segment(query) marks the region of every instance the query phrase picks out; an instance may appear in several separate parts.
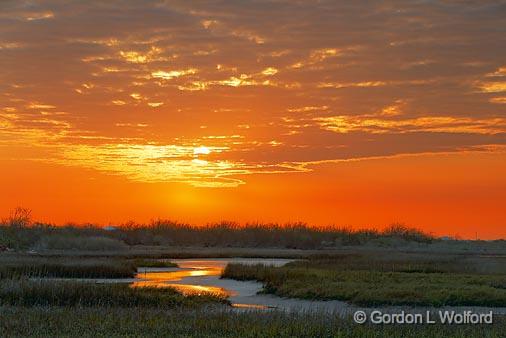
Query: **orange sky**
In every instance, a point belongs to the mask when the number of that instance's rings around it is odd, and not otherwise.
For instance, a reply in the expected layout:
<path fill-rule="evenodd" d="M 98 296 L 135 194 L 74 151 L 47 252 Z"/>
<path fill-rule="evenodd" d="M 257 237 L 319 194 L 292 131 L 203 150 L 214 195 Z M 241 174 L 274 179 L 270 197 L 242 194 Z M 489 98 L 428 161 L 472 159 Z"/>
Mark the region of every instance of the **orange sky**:
<path fill-rule="evenodd" d="M 0 215 L 7 215 L 14 206 L 30 207 L 38 220 L 59 223 L 70 221 L 107 224 L 134 220 L 142 223 L 158 216 L 197 224 L 221 220 L 286 222 L 291 221 L 379 228 L 397 220 L 436 234 L 486 238 L 506 238 L 506 133 L 505 4 L 397 1 L 380 4 L 342 1 L 189 1 L 161 1 L 83 2 L 55 1 L 4 1 L 0 5 Z"/>

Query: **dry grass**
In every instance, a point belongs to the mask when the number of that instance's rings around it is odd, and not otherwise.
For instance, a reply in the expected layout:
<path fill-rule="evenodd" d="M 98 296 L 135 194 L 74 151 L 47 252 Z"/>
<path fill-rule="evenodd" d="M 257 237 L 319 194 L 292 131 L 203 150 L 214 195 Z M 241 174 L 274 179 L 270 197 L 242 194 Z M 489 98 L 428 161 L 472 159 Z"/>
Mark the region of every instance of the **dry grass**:
<path fill-rule="evenodd" d="M 82 307 L 77 308 L 61 307 L 44 308 L 4 307 L 0 309 L 2 316 L 0 323 L 0 331 L 4 337 L 51 337 L 55 336 L 78 337 L 161 337 L 165 336 L 176 337 L 281 337 L 323 337 L 378 338 L 382 337 L 397 338 L 463 338 L 468 337 L 503 338 L 506 331 L 506 320 L 497 317 L 493 325 L 415 325 L 357 325 L 350 321 L 333 315 L 315 314 L 288 314 L 272 312 L 264 313 L 239 313 L 227 311 L 218 311 L 182 309 L 172 310 L 142 307 L 122 308 Z"/>

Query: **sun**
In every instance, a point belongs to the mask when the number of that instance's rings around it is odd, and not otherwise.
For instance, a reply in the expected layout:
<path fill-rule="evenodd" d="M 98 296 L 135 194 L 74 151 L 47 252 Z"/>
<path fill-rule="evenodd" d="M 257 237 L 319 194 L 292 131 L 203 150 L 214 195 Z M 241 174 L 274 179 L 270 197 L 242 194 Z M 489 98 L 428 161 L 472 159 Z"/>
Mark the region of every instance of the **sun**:
<path fill-rule="evenodd" d="M 211 153 L 211 150 L 209 148 L 204 146 L 200 146 L 193 149 L 194 156 L 195 155 L 207 155 Z"/>

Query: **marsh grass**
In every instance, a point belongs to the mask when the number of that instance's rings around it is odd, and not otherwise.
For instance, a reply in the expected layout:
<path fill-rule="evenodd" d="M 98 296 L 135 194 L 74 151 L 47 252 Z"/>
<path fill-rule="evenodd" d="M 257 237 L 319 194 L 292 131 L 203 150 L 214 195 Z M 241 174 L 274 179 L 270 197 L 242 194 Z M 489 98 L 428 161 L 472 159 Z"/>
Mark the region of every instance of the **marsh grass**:
<path fill-rule="evenodd" d="M 26 257 L 0 256 L 0 278 L 25 277 L 41 278 L 45 277 L 66 278 L 130 278 L 135 276 L 136 272 L 136 265 L 128 261 L 116 259 L 86 258 L 58 258 Z"/>
<path fill-rule="evenodd" d="M 186 296 L 171 288 L 161 288 L 151 287 L 133 288 L 126 284 L 98 284 L 86 282 L 70 282 L 20 279 L 2 279 L 0 283 L 0 304 L 5 305 L 33 306 L 112 306 L 133 307 L 137 306 L 146 307 L 159 307 L 168 308 L 180 306 L 187 306 L 191 307 L 200 305 L 218 303 L 228 304 L 227 300 L 219 295 L 207 294 L 196 296 Z"/>
<path fill-rule="evenodd" d="M 506 321 L 502 318 L 496 318 L 493 325 L 459 325 L 455 326 L 447 325 L 356 325 L 352 321 L 327 314 L 288 314 L 276 312 L 261 313 L 257 312 L 240 313 L 227 311 L 213 311 L 186 308 L 172 309 L 137 307 L 121 308 L 111 307 L 107 308 L 99 307 L 31 307 L 0 307 L 3 319 L 0 323 L 0 330 L 3 336 L 30 337 L 54 336 L 85 337 L 106 337 L 143 336 L 161 337 L 165 336 L 178 337 L 348 337 L 372 338 L 387 337 L 439 338 L 468 337 L 502 338 L 506 329 Z"/>
<path fill-rule="evenodd" d="M 326 254 L 322 253 L 318 254 L 310 255 L 307 259 L 289 263 L 287 266 L 291 267 L 308 268 L 316 268 L 328 270 L 358 270 L 392 272 L 423 273 L 452 273 L 475 274 L 491 274 L 506 275 L 506 256 L 485 256 L 477 254 L 457 254 L 426 252 L 421 253 L 390 251 L 384 252 L 360 252 L 340 254 Z"/>
<path fill-rule="evenodd" d="M 292 262 L 282 267 L 273 267 L 261 265 L 228 264 L 221 277 L 242 280 L 256 280 L 264 283 L 264 292 L 286 297 L 316 300 L 341 300 L 364 306 L 393 305 L 431 306 L 455 306 L 459 305 L 501 307 L 506 305 L 506 275 L 501 273 L 502 268 L 498 268 L 495 274 L 482 274 L 464 258 L 431 257 L 425 258 L 418 256 L 400 255 L 392 257 L 384 256 L 368 257 L 357 255 L 342 255 L 338 256 L 317 256 L 305 261 Z"/>
<path fill-rule="evenodd" d="M 179 266 L 175 263 L 169 261 L 163 260 L 149 259 L 145 259 L 137 258 L 132 261 L 133 264 L 137 267 L 142 267 L 163 268 L 175 268 Z"/>

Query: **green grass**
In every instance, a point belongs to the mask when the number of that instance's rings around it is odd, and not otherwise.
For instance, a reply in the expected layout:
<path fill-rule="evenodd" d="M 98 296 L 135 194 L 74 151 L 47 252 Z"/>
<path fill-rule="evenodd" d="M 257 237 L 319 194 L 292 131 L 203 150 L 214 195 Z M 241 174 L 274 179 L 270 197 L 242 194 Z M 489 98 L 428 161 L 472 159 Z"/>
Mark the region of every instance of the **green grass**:
<path fill-rule="evenodd" d="M 0 256 L 0 279 L 3 278 L 22 277 L 20 276 L 39 278 L 45 277 L 66 278 L 129 278 L 134 277 L 137 271 L 135 264 L 124 260 L 115 259 L 87 258 L 72 259 L 58 258 L 28 257 Z"/>
<path fill-rule="evenodd" d="M 506 321 L 502 318 L 496 318 L 493 325 L 483 326 L 478 325 L 472 326 L 467 325 L 445 326 L 440 324 L 411 326 L 403 325 L 380 326 L 368 325 L 357 325 L 350 321 L 333 315 L 311 314 L 286 314 L 274 312 L 260 313 L 238 313 L 227 311 L 192 310 L 183 308 L 170 310 L 159 308 L 133 307 L 129 308 L 77 307 L 31 307 L 0 307 L 2 318 L 0 322 L 0 331 L 4 337 L 40 337 L 44 336 L 75 337 L 122 337 L 126 336 L 159 337 L 165 336 L 176 337 L 350 337 L 370 338 L 389 337 L 437 338 L 470 337 L 502 338 L 506 329 Z"/>
<path fill-rule="evenodd" d="M 175 263 L 168 261 L 163 260 L 147 259 L 133 259 L 133 264 L 138 267 L 142 267 L 163 268 L 174 268 L 179 266 Z"/>
<path fill-rule="evenodd" d="M 2 279 L 0 283 L 0 305 L 36 306 L 117 306 L 130 307 L 137 306 L 170 308 L 180 306 L 188 306 L 193 307 L 199 305 L 218 303 L 228 303 L 224 298 L 217 295 L 185 296 L 173 289 L 169 288 L 143 287 L 133 288 L 126 284 L 97 284 L 85 282 L 55 282 L 57 281 Z"/>
<path fill-rule="evenodd" d="M 466 258 L 445 258 L 400 255 L 392 257 L 384 256 L 370 256 L 350 255 L 314 257 L 307 261 L 296 261 L 281 267 L 269 267 L 262 265 L 229 264 L 221 277 L 242 280 L 256 280 L 264 283 L 264 292 L 286 297 L 316 300 L 341 300 L 364 306 L 394 305 L 431 306 L 455 306 L 459 305 L 501 307 L 506 306 L 506 274 L 501 274 L 503 266 L 493 270 L 493 263 L 485 275 Z M 477 260 L 477 264 L 486 264 Z"/>

